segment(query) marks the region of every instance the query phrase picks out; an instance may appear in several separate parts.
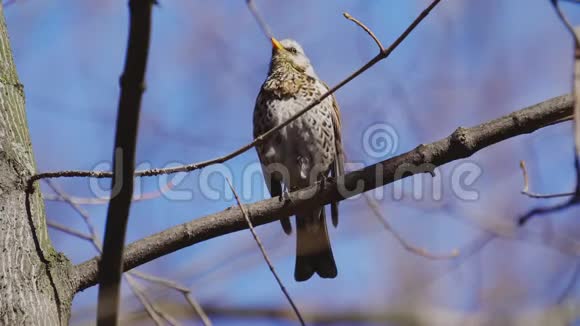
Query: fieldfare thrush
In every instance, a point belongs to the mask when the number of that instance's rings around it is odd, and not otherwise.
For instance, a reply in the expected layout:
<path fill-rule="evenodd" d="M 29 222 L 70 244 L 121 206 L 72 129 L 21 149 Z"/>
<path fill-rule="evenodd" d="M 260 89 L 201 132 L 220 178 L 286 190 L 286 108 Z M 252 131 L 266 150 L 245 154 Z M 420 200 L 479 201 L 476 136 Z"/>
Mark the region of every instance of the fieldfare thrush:
<path fill-rule="evenodd" d="M 342 148 L 340 111 L 334 96 L 330 96 L 256 147 L 262 165 L 265 181 L 272 196 L 287 196 L 289 190 L 304 188 L 324 179 L 329 175 L 335 178 L 344 174 L 344 157 Z M 288 39 L 280 41 L 272 38 L 272 55 L 267 78 L 263 84 L 257 98 L 253 116 L 254 138 L 284 122 L 324 93 L 328 91 L 328 87 L 316 74 L 302 48 L 296 41 Z M 297 211 L 296 218 L 297 239 L 296 260 L 294 276 L 297 281 L 306 281 L 316 272 L 321 278 L 334 278 L 337 274 L 337 268 L 334 260 L 328 235 L 324 206 Z M 332 202 L 331 207 L 332 222 L 335 227 L 338 223 L 338 202 Z M 292 230 L 290 218 L 282 218 L 281 223 L 286 234 L 290 234 Z"/>

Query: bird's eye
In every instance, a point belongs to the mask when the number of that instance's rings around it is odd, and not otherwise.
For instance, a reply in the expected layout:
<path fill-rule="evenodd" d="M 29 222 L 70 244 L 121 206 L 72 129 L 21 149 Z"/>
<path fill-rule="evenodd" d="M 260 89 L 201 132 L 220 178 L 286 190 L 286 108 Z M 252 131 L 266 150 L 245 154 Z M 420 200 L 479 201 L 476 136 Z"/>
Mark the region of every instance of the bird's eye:
<path fill-rule="evenodd" d="M 293 47 L 290 47 L 286 49 L 293 54 L 297 54 L 297 49 Z"/>

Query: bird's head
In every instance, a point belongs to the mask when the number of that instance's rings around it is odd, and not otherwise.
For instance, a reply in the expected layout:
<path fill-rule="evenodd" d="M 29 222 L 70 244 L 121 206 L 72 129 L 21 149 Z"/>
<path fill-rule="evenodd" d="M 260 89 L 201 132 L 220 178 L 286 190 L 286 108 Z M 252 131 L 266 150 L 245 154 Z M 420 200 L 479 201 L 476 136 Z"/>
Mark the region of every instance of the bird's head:
<path fill-rule="evenodd" d="M 290 67 L 306 74 L 312 77 L 317 78 L 313 68 L 309 60 L 300 44 L 294 40 L 290 39 L 286 39 L 279 41 L 273 37 L 271 39 L 273 48 L 272 49 L 272 56 L 270 70 L 275 70 L 278 68 L 288 68 Z"/>

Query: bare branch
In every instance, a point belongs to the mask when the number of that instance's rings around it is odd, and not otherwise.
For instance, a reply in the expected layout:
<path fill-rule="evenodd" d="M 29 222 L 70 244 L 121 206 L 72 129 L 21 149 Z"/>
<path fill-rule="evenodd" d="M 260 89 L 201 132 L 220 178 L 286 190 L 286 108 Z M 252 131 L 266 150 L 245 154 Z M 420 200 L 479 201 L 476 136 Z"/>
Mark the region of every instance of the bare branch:
<path fill-rule="evenodd" d="M 364 196 L 366 202 L 373 212 L 373 213 L 381 223 L 385 229 L 391 233 L 404 249 L 408 251 L 426 258 L 436 260 L 440 260 L 451 259 L 457 257 L 460 253 L 458 249 L 453 249 L 450 253 L 442 254 L 435 254 L 430 252 L 423 248 L 417 247 L 411 244 L 404 239 L 390 224 L 387 219 L 383 214 L 381 210 L 376 201 L 372 197 L 369 193 L 365 193 Z"/>
<path fill-rule="evenodd" d="M 134 270 L 129 272 L 125 275 L 130 288 L 135 295 L 142 303 L 149 316 L 153 319 L 156 324 L 159 324 L 159 316 L 171 322 L 172 318 L 155 307 L 146 296 L 145 290 L 138 286 L 130 276 L 134 276 L 175 290 L 182 293 L 188 303 L 200 318 L 205 326 L 211 326 L 212 324 L 207 315 L 199 303 L 192 297 L 190 289 L 173 281 L 144 273 L 139 271 Z M 47 225 L 57 230 L 78 238 L 89 241 L 96 245 L 95 247 L 98 253 L 102 252 L 98 239 L 98 235 L 95 233 L 88 235 L 53 221 L 48 220 Z M 87 218 L 83 219 L 92 230 L 92 224 L 87 214 Z M 74 207 L 72 201 L 67 203 Z M 174 324 L 179 324 L 175 322 Z"/>
<path fill-rule="evenodd" d="M 368 33 L 370 37 L 374 40 L 378 47 L 380 52 L 386 51 L 380 41 L 376 36 L 373 31 L 364 24 L 357 19 L 352 16 L 347 12 L 344 12 L 343 15 L 345 18 L 352 21 L 360 27 L 366 32 Z"/>
<path fill-rule="evenodd" d="M 558 0 L 550 0 L 555 9 L 558 16 L 573 37 L 574 45 L 574 71 L 572 75 L 572 88 L 574 127 L 575 156 L 576 180 L 575 192 L 571 198 L 565 203 L 554 205 L 556 206 L 535 208 L 518 218 L 519 225 L 523 225 L 533 217 L 564 210 L 580 202 L 580 98 L 580 40 L 578 35 L 560 8 Z"/>
<path fill-rule="evenodd" d="M 87 235 L 83 233 L 68 227 L 49 220 L 47 221 L 47 225 L 57 230 L 84 240 L 90 241 L 93 245 L 96 251 L 100 254 L 103 252 L 96 232 L 93 226 L 89 215 L 79 207 L 68 199 L 68 195 L 63 192 L 54 184 L 49 180 L 45 181 L 70 205 L 82 216 L 85 223 L 91 231 L 91 235 Z M 149 275 L 136 271 L 131 271 L 124 275 L 130 288 L 139 301 L 142 303 L 147 313 L 157 325 L 163 325 L 163 322 L 159 318 L 162 317 L 167 320 L 172 319 L 162 312 L 153 305 L 147 297 L 145 292 L 131 277 L 131 275 L 139 274 L 144 278 Z"/>
<path fill-rule="evenodd" d="M 113 161 L 114 170 L 112 182 L 112 197 L 108 208 L 103 247 L 103 252 L 99 267 L 100 272 L 97 314 L 97 326 L 118 326 L 119 303 L 123 253 L 127 224 L 133 193 L 137 134 L 142 95 L 145 89 L 145 73 L 148 57 L 150 38 L 153 0 L 129 0 L 130 25 L 128 42 L 124 70 L 120 80 L 121 92 L 119 100 Z"/>
<path fill-rule="evenodd" d="M 291 306 L 295 313 L 301 324 L 302 325 L 306 325 L 297 307 L 288 292 L 280 278 L 276 272 L 273 265 L 268 256 L 264 247 L 255 231 L 249 216 L 246 210 L 242 204 L 238 195 L 230 180 L 226 176 L 226 180 L 236 200 L 240 210 L 243 216 L 247 223 L 248 227 L 252 234 L 272 274 L 276 280 L 280 288 L 286 297 Z"/>
<path fill-rule="evenodd" d="M 401 179 L 403 175 L 398 170 L 401 166 L 420 166 L 427 163 L 433 166 L 439 166 L 452 161 L 470 156 L 483 148 L 513 137 L 532 132 L 567 116 L 572 112 L 572 96 L 567 95 L 557 97 L 471 128 L 459 128 L 449 136 L 433 143 L 419 146 L 411 151 L 350 173 L 336 180 L 327 181 L 323 190 L 318 184 L 291 193 L 290 197 L 295 205 L 286 205 L 277 197 L 244 206 L 252 218 L 253 225 L 260 225 L 293 215 L 302 208 L 325 205 L 333 201 L 338 201 Z M 171 228 L 129 244 L 126 249 L 123 267 L 125 271 L 185 247 L 219 236 L 248 228 L 240 208 L 230 208 Z M 77 289 L 82 290 L 95 284 L 97 277 L 97 257 L 76 266 Z M 356 189 L 346 194 L 342 193 L 339 189 Z M 424 170 L 406 173 L 406 177 Z"/>
<path fill-rule="evenodd" d="M 435 254 L 431 253 L 425 249 L 413 245 L 404 239 L 392 226 L 382 212 L 380 206 L 377 201 L 372 195 L 368 193 L 364 193 L 363 195 L 367 204 L 379 222 L 383 225 L 384 229 L 391 233 L 397 242 L 406 250 L 410 252 L 424 257 L 429 259 L 438 260 L 449 259 L 457 257 L 460 254 L 458 249 L 455 249 L 451 252 L 447 254 Z M 345 160 L 349 160 L 348 159 L 347 155 L 343 153 Z"/>
<path fill-rule="evenodd" d="M 382 51 L 360 68 L 299 111 L 287 120 L 257 137 L 251 142 L 226 155 L 205 161 L 170 168 L 135 171 L 135 176 L 152 176 L 182 172 L 189 172 L 206 167 L 211 165 L 223 163 L 242 154 L 255 146 L 260 144 L 277 132 L 288 125 L 319 104 L 326 98 L 331 95 L 380 61 L 388 57 L 431 11 L 441 0 L 433 0 L 431 4 L 424 10 L 420 14 L 394 42 L 387 48 Z M 81 177 L 108 178 L 112 177 L 112 173 L 105 171 L 78 171 L 66 170 L 68 171 L 47 172 L 34 175 L 29 180 L 29 184 L 41 179 L 65 177 Z M 29 186 L 30 192 L 34 189 Z"/>
<path fill-rule="evenodd" d="M 501 313 L 494 311 L 466 311 L 444 308 L 438 306 L 415 304 L 394 309 L 352 309 L 348 308 L 329 312 L 317 311 L 305 312 L 305 317 L 315 325 L 365 325 L 369 324 L 392 325 L 477 325 L 485 324 L 494 325 L 529 325 L 531 320 L 533 324 L 544 325 L 572 325 L 580 316 L 580 304 L 578 300 L 571 299 L 557 304 Z M 231 306 L 217 305 L 206 305 L 206 309 L 212 316 L 253 322 L 257 320 L 267 321 L 271 323 L 275 321 L 282 322 L 291 321 L 294 317 L 291 311 L 283 308 Z M 183 315 L 187 308 L 175 303 L 167 303 L 163 306 L 175 315 Z M 129 324 L 139 324 L 143 319 L 143 312 L 135 312 L 125 321 Z"/>
<path fill-rule="evenodd" d="M 76 204 L 83 205 L 102 205 L 108 203 L 109 199 L 110 198 L 101 198 L 79 197 L 70 197 L 71 201 Z M 43 193 L 42 196 L 44 200 L 51 201 L 63 201 L 63 199 L 59 196 L 54 194 L 48 193 Z"/>
<path fill-rule="evenodd" d="M 98 253 L 101 254 L 102 250 L 98 234 L 87 211 L 76 203 L 72 201 L 71 197 L 61 189 L 51 180 L 45 180 L 51 189 L 57 194 L 58 198 L 68 204 L 82 217 L 84 222 L 90 231 L 90 235 L 88 235 L 68 227 L 49 220 L 47 222 L 48 226 L 65 233 L 91 242 Z M 144 273 L 135 270 L 128 273 L 129 274 L 154 283 L 162 285 L 166 287 L 171 288 L 182 293 L 184 297 L 206 326 L 211 326 L 212 324 L 207 315 L 199 304 L 191 295 L 191 290 L 188 288 L 173 281 Z M 147 301 L 143 301 L 146 296 L 145 292 L 139 289 L 134 287 L 135 282 L 131 282 L 127 279 L 129 285 L 136 296 L 142 302 L 146 309 L 151 305 Z M 153 307 L 151 311 L 154 313 L 156 309 Z"/>
<path fill-rule="evenodd" d="M 255 5 L 253 0 L 247 0 L 247 4 L 250 11 L 254 17 L 263 32 L 268 39 L 268 40 L 272 38 L 273 34 L 271 30 L 266 22 L 261 16 Z"/>
<path fill-rule="evenodd" d="M 130 275 L 126 275 L 125 277 L 131 289 L 134 294 L 140 301 L 143 305 L 148 315 L 155 323 L 155 324 L 159 326 L 164 325 L 163 321 L 160 319 L 162 318 L 152 304 L 145 294 L 144 291 L 141 287 Z"/>
<path fill-rule="evenodd" d="M 175 185 L 170 181 L 166 184 L 158 191 L 153 191 L 140 194 L 135 194 L 132 199 L 133 202 L 137 202 L 151 200 L 159 198 L 172 189 Z M 103 205 L 108 203 L 112 199 L 109 197 L 100 197 L 96 198 L 84 197 L 79 197 L 67 196 L 67 201 L 79 205 Z M 43 198 L 46 200 L 55 201 L 65 201 L 61 196 L 57 196 L 50 194 L 43 194 Z"/>
<path fill-rule="evenodd" d="M 86 210 L 75 203 L 71 200 L 70 196 L 63 191 L 51 180 L 44 180 L 47 184 L 62 200 L 70 205 L 82 218 L 90 233 L 90 237 L 89 239 L 97 252 L 102 253 L 102 249 L 100 240 L 95 227 L 92 222 L 89 214 Z"/>
<path fill-rule="evenodd" d="M 53 221 L 47 219 L 47 226 L 62 232 L 81 239 L 83 240 L 92 241 L 92 236 L 88 235 L 76 230 L 69 227 Z"/>
<path fill-rule="evenodd" d="M 524 184 L 521 193 L 529 197 L 534 198 L 550 198 L 567 197 L 572 196 L 576 193 L 572 192 L 566 193 L 542 194 L 540 194 L 529 191 L 529 179 L 526 166 L 525 161 L 521 160 L 520 163 L 520 167 L 522 171 Z"/>
<path fill-rule="evenodd" d="M 135 276 L 148 281 L 154 283 L 170 288 L 182 293 L 184 297 L 188 303 L 197 315 L 202 321 L 205 326 L 211 326 L 212 323 L 207 315 L 204 311 L 200 304 L 191 296 L 191 290 L 187 287 L 177 283 L 177 282 L 163 278 L 144 273 L 137 271 L 131 271 L 130 273 Z"/>
<path fill-rule="evenodd" d="M 571 207 L 575 202 L 576 196 L 573 196 L 571 200 L 563 203 L 548 207 L 544 207 L 534 208 L 530 210 L 518 218 L 518 223 L 521 227 L 528 222 L 532 218 L 538 216 L 554 213 L 565 210 Z"/>
<path fill-rule="evenodd" d="M 574 43 L 574 50 L 573 54 L 574 62 L 574 70 L 572 74 L 572 93 L 574 100 L 574 131 L 575 153 L 576 180 L 575 197 L 580 197 L 580 97 L 580 38 L 579 36 L 560 8 L 558 0 L 550 0 L 555 9 L 558 16 L 572 36 Z M 574 198 L 570 202 L 570 204 L 577 202 Z"/>
<path fill-rule="evenodd" d="M 163 278 L 148 274 L 138 271 L 132 271 L 133 275 L 144 280 L 170 288 L 174 289 L 180 292 L 185 292 L 189 293 L 190 289 L 174 281 Z"/>
<path fill-rule="evenodd" d="M 144 290 L 130 277 L 133 275 L 139 275 L 139 277 L 146 278 L 153 277 L 137 271 L 131 271 L 124 275 L 130 288 L 134 294 L 143 305 L 145 310 L 150 318 L 158 325 L 163 325 L 163 322 L 159 319 L 162 317 L 167 320 L 172 319 L 165 314 L 160 314 L 158 309 L 153 305 L 147 297 Z M 102 251 L 95 234 L 89 235 L 83 233 L 66 226 L 60 224 L 53 221 L 47 220 L 47 225 L 52 228 L 78 238 L 92 242 L 98 252 L 101 253 Z M 85 219 L 85 223 L 90 223 L 90 219 Z"/>
<path fill-rule="evenodd" d="M 173 188 L 174 184 L 170 181 L 165 185 L 158 191 L 147 192 L 142 194 L 134 194 L 132 201 L 135 202 L 150 200 L 158 198 L 162 196 Z M 106 204 L 110 201 L 110 197 L 91 198 L 85 197 L 79 197 L 67 196 L 67 201 L 79 205 L 102 205 Z M 47 193 L 43 193 L 43 199 L 53 201 L 64 201 L 64 199 L 60 196 Z"/>

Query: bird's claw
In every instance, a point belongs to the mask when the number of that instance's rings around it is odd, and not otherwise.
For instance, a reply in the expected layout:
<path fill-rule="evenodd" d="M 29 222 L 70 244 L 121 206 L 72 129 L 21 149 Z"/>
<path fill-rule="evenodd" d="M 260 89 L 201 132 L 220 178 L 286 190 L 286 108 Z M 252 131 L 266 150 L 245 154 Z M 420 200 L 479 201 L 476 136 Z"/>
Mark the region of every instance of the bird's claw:
<path fill-rule="evenodd" d="M 319 191 L 323 191 L 328 183 L 332 183 L 336 181 L 336 180 L 337 179 L 332 176 L 324 176 L 326 177 L 322 177 L 320 181 L 320 186 Z"/>
<path fill-rule="evenodd" d="M 281 201 L 283 201 L 287 203 L 292 203 L 290 204 L 294 205 L 294 202 L 291 197 L 288 188 L 284 187 L 284 188 L 281 195 Z"/>

